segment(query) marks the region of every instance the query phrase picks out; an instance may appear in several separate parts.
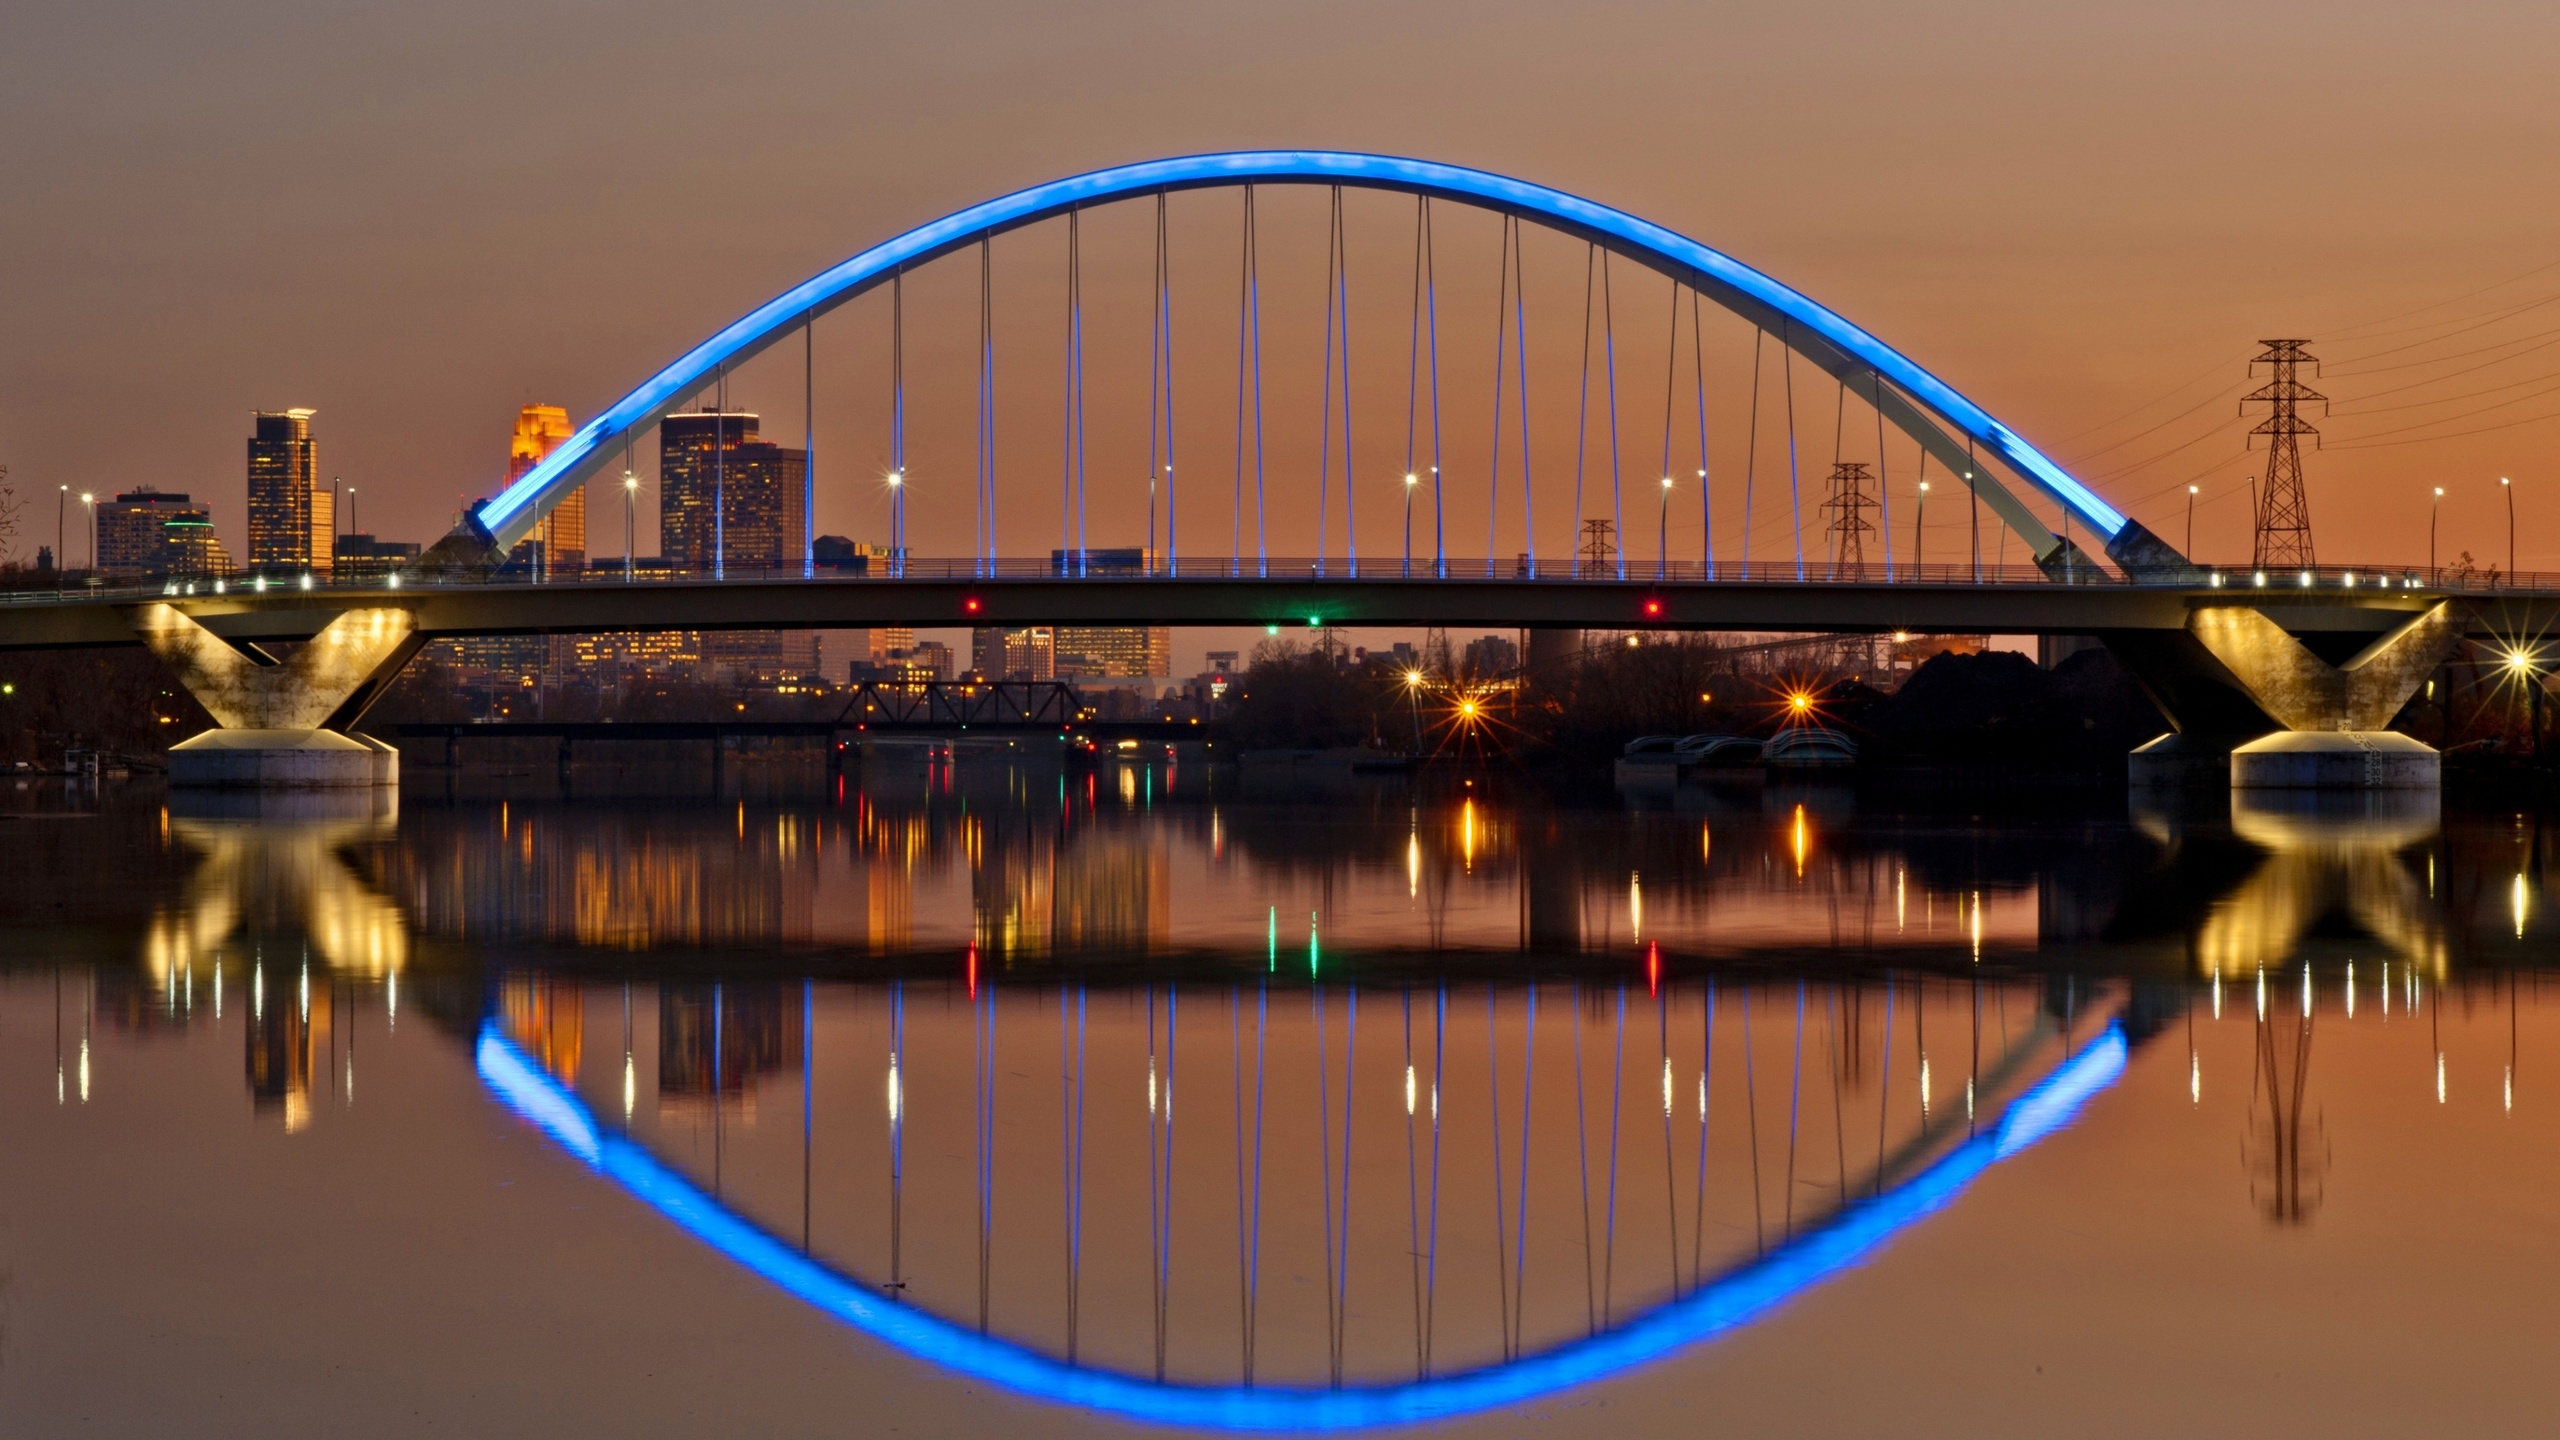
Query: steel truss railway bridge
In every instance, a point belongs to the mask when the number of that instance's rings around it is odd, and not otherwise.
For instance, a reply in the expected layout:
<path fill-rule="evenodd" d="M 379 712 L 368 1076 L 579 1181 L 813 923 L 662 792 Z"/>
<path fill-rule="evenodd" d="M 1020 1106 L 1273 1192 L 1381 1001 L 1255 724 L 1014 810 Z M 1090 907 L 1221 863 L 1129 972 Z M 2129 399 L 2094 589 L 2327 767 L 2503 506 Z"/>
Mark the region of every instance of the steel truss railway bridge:
<path fill-rule="evenodd" d="M 2180 733 L 2170 750 L 2219 765 L 2234 745 L 2274 733 L 2377 733 L 2464 637 L 2527 645 L 2560 621 L 2560 578 L 2507 576 L 2497 585 L 2397 568 L 2238 572 L 2199 566 L 1917 362 L 1798 291 L 1684 235 L 1616 209 L 1523 180 L 1426 161 L 1326 151 L 1267 151 L 1166 159 L 1077 175 L 978 204 L 884 241 L 780 293 L 646 379 L 466 518 L 407 574 L 359 587 L 293 574 L 15 597 L 0 606 L 0 648 L 145 644 L 167 663 L 222 727 L 181 746 L 172 774 L 254 783 L 360 765 L 343 734 L 424 643 L 464 635 L 949 625 L 1481 625 L 1528 628 L 1534 653 L 1585 629 L 2057 633 L 2099 635 L 2140 677 Z M 550 578 L 501 563 L 565 499 L 602 476 L 634 486 L 634 446 L 670 415 L 707 400 L 722 415 L 738 368 L 796 338 L 814 413 L 814 327 L 831 310 L 889 291 L 888 544 L 858 578 L 823 572 L 811 549 L 818 464 L 810 421 L 795 554 L 730 555 L 726 436 L 714 436 L 707 544 L 690 569 L 639 580 L 627 565 Z M 1101 549 L 1089 524 L 1083 233 L 1094 211 L 1116 203 L 1154 208 L 1144 546 Z M 995 241 L 1044 224 L 1066 231 L 1056 545 L 1043 559 L 1006 556 L 1052 497 L 1047 484 L 999 467 Z M 1267 465 L 1259 198 L 1275 187 L 1315 187 L 1329 195 L 1316 475 Z M 1175 467 L 1172 197 L 1205 190 L 1239 196 L 1231 465 Z M 935 261 L 979 269 L 974 491 L 909 479 L 905 289 Z M 1381 480 L 1375 439 L 1354 447 L 1348 192 L 1411 198 L 1411 325 L 1404 341 L 1403 463 Z M 1489 461 L 1466 483 L 1444 425 L 1440 216 L 1451 208 L 1490 213 L 1500 228 Z M 1527 250 L 1538 230 L 1582 246 L 1581 382 L 1570 483 L 1533 465 Z M 1750 416 L 1741 476 L 1709 458 L 1708 305 L 1751 332 Z M 1611 269 L 1623 265 L 1668 282 L 1671 344 L 1659 377 L 1623 388 Z M 1872 424 L 1875 472 L 1806 505 L 1796 369 L 1828 379 L 1833 453 Z M 1973 518 L 1968 556 L 1929 563 L 1915 512 L 1896 548 L 1894 458 L 1915 511 L 1935 484 Z M 948 531 L 969 514 L 971 554 L 933 561 L 910 554 L 907 506 L 932 501 Z M 1662 399 L 1659 455 L 1627 442 L 1621 420 L 1639 390 Z M 1985 564 L 1983 521 L 2000 554 L 2019 541 L 2030 565 Z M 1273 531 L 1314 539 L 1312 556 L 1275 555 Z M 1401 519 L 1401 544 L 1381 553 L 1382 515 Z M 1103 500 L 1133 514 L 1139 500 L 1126 484 Z M 1640 541 L 1644 508 L 1657 509 L 1652 555 Z"/>

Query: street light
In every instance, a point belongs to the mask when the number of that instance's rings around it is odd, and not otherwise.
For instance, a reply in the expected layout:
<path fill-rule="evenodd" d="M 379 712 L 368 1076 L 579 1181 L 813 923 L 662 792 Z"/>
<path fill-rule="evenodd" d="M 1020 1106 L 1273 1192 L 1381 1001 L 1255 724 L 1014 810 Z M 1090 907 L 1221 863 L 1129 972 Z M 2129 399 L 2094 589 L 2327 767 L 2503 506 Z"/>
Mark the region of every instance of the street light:
<path fill-rule="evenodd" d="M 2508 584 L 2513 587 L 2516 564 L 2514 492 L 2509 478 L 2502 476 L 2499 483 L 2505 495 L 2508 521 L 2509 563 L 2507 570 Z"/>
<path fill-rule="evenodd" d="M 2441 584 L 2441 578 L 2437 563 L 2437 538 L 2440 503 L 2445 493 L 2441 486 L 2433 488 L 2430 513 L 2429 571 L 2431 584 Z"/>
<path fill-rule="evenodd" d="M 1918 483 L 1917 490 L 1918 497 L 1915 508 L 1913 577 L 1916 583 L 1922 579 L 1921 568 L 1924 552 L 1925 530 L 1925 499 L 1930 490 L 1930 483 L 1924 480 Z"/>
<path fill-rule="evenodd" d="M 891 533 L 891 572 L 894 576 L 902 572 L 904 552 L 903 535 L 903 470 L 892 470 L 887 477 L 887 483 L 891 491 L 892 522 Z M 1149 541 L 1152 542 L 1152 524 Z"/>
<path fill-rule="evenodd" d="M 1408 691 L 1409 707 L 1412 716 L 1415 750 L 1419 755 L 1422 739 L 1419 718 L 1419 693 L 1426 679 L 1425 673 L 1418 668 L 1408 668 L 1403 677 Z"/>
<path fill-rule="evenodd" d="M 1657 581 L 1664 579 L 1667 574 L 1667 509 L 1674 483 L 1673 479 L 1667 475 L 1661 478 L 1661 501 L 1658 522 Z"/>
<path fill-rule="evenodd" d="M 2188 484 L 2187 489 L 2186 542 L 2184 551 L 2191 560 L 2194 554 L 2193 537 L 2193 515 L 2196 497 L 2199 492 L 2200 487 L 2194 484 Z"/>
<path fill-rule="evenodd" d="M 1409 471 L 1403 476 L 1404 490 L 1404 549 L 1403 574 L 1409 579 L 1412 547 L 1412 508 L 1419 475 Z"/>
<path fill-rule="evenodd" d="M 625 578 L 627 583 L 633 579 L 633 554 L 635 546 L 635 514 L 636 494 L 640 483 L 637 475 L 627 469 L 623 479 L 623 487 L 625 494 Z"/>
<path fill-rule="evenodd" d="M 67 526 L 67 504 L 69 494 L 67 484 L 59 487 L 60 493 L 58 504 L 57 541 L 53 554 L 54 567 L 58 590 L 62 586 L 64 573 L 67 569 L 67 556 L 65 552 L 65 533 Z"/>
<path fill-rule="evenodd" d="M 88 509 L 90 536 L 89 570 L 94 575 L 98 565 L 95 496 L 90 492 L 83 492 L 79 497 Z"/>

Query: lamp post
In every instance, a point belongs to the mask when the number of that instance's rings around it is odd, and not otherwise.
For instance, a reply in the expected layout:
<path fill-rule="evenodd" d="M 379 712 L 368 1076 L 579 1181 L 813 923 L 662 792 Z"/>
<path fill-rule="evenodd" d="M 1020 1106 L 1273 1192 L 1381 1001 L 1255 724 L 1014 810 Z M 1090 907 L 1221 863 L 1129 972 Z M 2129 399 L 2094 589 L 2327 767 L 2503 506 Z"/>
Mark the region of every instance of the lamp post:
<path fill-rule="evenodd" d="M 2441 584 L 2441 578 L 2437 563 L 2437 539 L 2440 504 L 2445 492 L 2441 486 L 2433 488 L 2430 512 L 2429 569 L 2430 584 Z"/>
<path fill-rule="evenodd" d="M 60 495 L 58 503 L 57 542 L 54 548 L 54 566 L 58 590 L 62 588 L 64 574 L 67 569 L 67 556 L 65 552 L 65 534 L 67 526 L 67 505 L 69 494 L 67 484 L 59 487 Z"/>
<path fill-rule="evenodd" d="M 2193 536 L 2193 515 L 2196 497 L 2199 492 L 2200 487 L 2194 484 L 2188 484 L 2187 491 L 2186 533 L 2184 552 L 2191 561 L 2194 555 Z"/>
<path fill-rule="evenodd" d="M 1404 678 L 1407 689 L 1412 720 L 1415 751 L 1419 755 L 1422 742 L 1418 708 L 1419 692 L 1426 677 L 1419 668 L 1412 668 L 1405 672 Z"/>
<path fill-rule="evenodd" d="M 2510 587 L 2515 584 L 2516 556 L 2514 492 L 2510 478 L 2501 476 L 2500 484 L 2505 496 L 2508 522 L 2508 554 L 2507 580 Z"/>
<path fill-rule="evenodd" d="M 635 516 L 636 494 L 640 483 L 636 475 L 627 469 L 622 481 L 625 498 L 625 578 L 627 584 L 633 579 L 633 557 L 635 545 Z"/>
<path fill-rule="evenodd" d="M 344 493 L 346 508 L 346 532 L 351 535 L 360 533 L 355 516 L 355 507 L 356 487 L 347 486 Z"/>
<path fill-rule="evenodd" d="M 891 539 L 890 572 L 894 576 L 901 572 L 903 557 L 903 471 L 891 470 L 886 482 L 890 490 L 891 516 Z"/>
<path fill-rule="evenodd" d="M 1673 479 L 1667 475 L 1661 478 L 1661 501 L 1658 525 L 1657 566 L 1657 582 L 1667 577 L 1667 510 L 1674 483 Z"/>
<path fill-rule="evenodd" d="M 1925 530 L 1925 501 L 1930 489 L 1930 483 L 1924 480 L 1917 484 L 1917 500 L 1915 505 L 1913 577 L 1916 584 L 1924 578 L 1921 570 L 1924 554 Z"/>
<path fill-rule="evenodd" d="M 1412 539 L 1412 509 L 1418 478 L 1414 472 L 1407 472 L 1404 476 L 1404 542 L 1403 575 L 1409 579 L 1411 571 Z"/>
<path fill-rule="evenodd" d="M 93 578 L 98 565 L 95 496 L 90 492 L 83 492 L 80 497 L 88 511 L 90 548 L 89 553 L 89 570 Z"/>

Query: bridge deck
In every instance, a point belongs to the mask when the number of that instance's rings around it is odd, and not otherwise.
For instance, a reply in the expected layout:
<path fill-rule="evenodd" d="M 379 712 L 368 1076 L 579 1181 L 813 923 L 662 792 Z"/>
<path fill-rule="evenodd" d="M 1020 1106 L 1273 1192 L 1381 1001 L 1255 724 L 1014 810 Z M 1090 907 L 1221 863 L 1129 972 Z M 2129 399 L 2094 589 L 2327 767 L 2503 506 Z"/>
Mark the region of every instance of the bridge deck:
<path fill-rule="evenodd" d="M 1765 632 L 2078 634 L 2181 629 L 2196 606 L 2253 603 L 2294 632 L 2383 633 L 2452 593 L 2473 605 L 2475 635 L 2536 637 L 2560 629 L 2560 588 L 2503 589 L 2379 588 L 2376 572 L 2322 572 L 2308 586 L 2234 575 L 2222 586 L 2091 583 L 1767 579 L 1680 580 L 1386 576 L 994 578 L 695 578 L 625 582 L 603 574 L 575 582 L 365 585 L 255 591 L 239 586 L 170 595 L 161 587 L 11 597 L 0 605 L 0 649 L 131 645 L 139 642 L 124 615 L 132 605 L 164 600 L 230 641 L 306 639 L 347 608 L 386 606 L 410 610 L 423 637 L 628 631 L 1038 625 L 1325 626 L 1462 626 Z"/>

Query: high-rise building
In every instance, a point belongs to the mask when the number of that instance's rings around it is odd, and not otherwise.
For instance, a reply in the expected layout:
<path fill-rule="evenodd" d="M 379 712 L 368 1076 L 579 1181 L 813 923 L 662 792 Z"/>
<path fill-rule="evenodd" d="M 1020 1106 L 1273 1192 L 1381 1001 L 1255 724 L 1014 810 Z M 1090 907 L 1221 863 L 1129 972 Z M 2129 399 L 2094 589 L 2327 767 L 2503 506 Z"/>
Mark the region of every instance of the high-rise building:
<path fill-rule="evenodd" d="M 418 543 L 387 541 L 365 532 L 345 532 L 334 537 L 335 577 L 341 581 L 381 581 L 415 563 L 422 549 Z"/>
<path fill-rule="evenodd" d="M 556 571 L 572 574 L 584 569 L 587 559 L 588 492 L 583 484 L 566 495 L 512 550 L 509 561 L 527 565 L 543 575 Z M 558 406 L 531 404 L 521 407 L 511 442 L 508 478 L 510 484 L 529 472 L 573 433 L 567 410 Z"/>
<path fill-rule="evenodd" d="M 668 414 L 660 423 L 660 527 L 662 555 L 690 569 L 746 573 L 799 570 L 804 558 L 807 519 L 803 491 L 807 452 L 764 443 L 757 435 L 758 415 L 746 411 L 714 411 Z"/>
<path fill-rule="evenodd" d="M 97 504 L 95 514 L 99 570 L 108 575 L 141 576 L 211 575 L 227 569 L 218 539 L 213 536 L 209 511 L 183 493 L 164 492 L 142 485 Z"/>
<path fill-rule="evenodd" d="M 1120 626 L 1116 627 L 1061 627 L 1055 629 L 1055 674 L 1060 678 L 1134 678 L 1170 676 L 1171 670 L 1171 631 L 1169 627 Z"/>
<path fill-rule="evenodd" d="M 253 412 L 253 435 L 247 446 L 249 565 L 260 571 L 306 571 L 325 576 L 332 570 L 333 494 L 318 483 L 315 440 L 311 428 L 312 409 L 300 408 L 277 412 Z"/>
<path fill-rule="evenodd" d="M 850 645 L 849 663 L 878 665 L 886 663 L 895 652 L 912 650 L 916 644 L 913 627 L 883 627 L 847 632 Z"/>
<path fill-rule="evenodd" d="M 1047 681 L 1056 678 L 1056 631 L 1049 627 L 981 628 L 972 631 L 972 665 L 985 679 Z"/>

